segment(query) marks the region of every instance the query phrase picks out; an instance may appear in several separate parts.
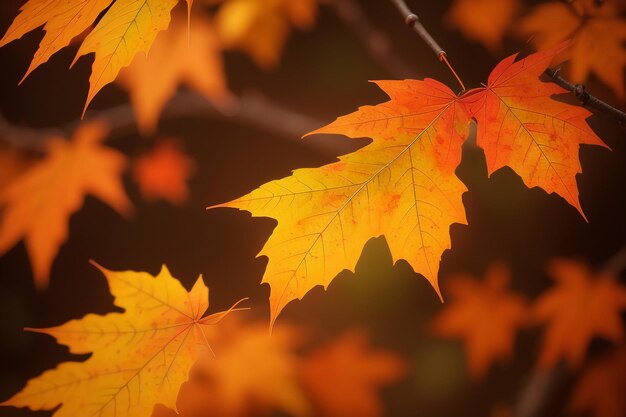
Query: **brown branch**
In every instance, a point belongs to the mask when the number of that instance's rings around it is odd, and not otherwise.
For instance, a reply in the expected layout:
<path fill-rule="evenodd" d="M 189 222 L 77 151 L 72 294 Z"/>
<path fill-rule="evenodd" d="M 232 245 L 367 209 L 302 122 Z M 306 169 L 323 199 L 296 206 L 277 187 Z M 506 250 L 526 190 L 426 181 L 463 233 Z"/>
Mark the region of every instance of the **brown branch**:
<path fill-rule="evenodd" d="M 620 110 L 615 108 L 587 92 L 583 84 L 573 84 L 568 81 L 559 75 L 559 68 L 555 69 L 547 68 L 544 73 L 555 83 L 574 94 L 580 101 L 582 106 L 586 106 L 610 115 L 616 119 L 622 126 L 626 126 L 626 114 Z"/>
<path fill-rule="evenodd" d="M 229 120 L 263 130 L 289 140 L 299 139 L 303 134 L 318 128 L 325 123 L 313 118 L 279 106 L 264 98 L 259 94 L 249 93 L 241 96 L 226 110 L 219 110 L 202 96 L 191 92 L 181 91 L 168 102 L 161 115 L 161 120 L 183 117 L 203 117 L 207 118 Z M 81 122 L 80 120 L 73 121 L 59 128 L 45 128 L 41 129 L 17 126 L 9 122 L 0 116 L 0 140 L 4 141 L 17 147 L 40 152 L 44 151 L 46 144 L 51 137 L 68 137 Z M 103 120 L 111 130 L 110 136 L 132 133 L 136 131 L 136 121 L 132 108 L 128 103 L 106 109 L 88 113 L 85 120 L 96 119 Z M 333 149 L 323 142 L 306 140 L 301 142 L 305 146 L 312 146 L 322 150 L 326 153 L 333 153 Z"/>
<path fill-rule="evenodd" d="M 376 28 L 362 8 L 358 0 L 324 0 L 324 2 L 330 6 L 342 21 L 353 33 L 368 52 L 373 59 L 393 77 L 397 79 L 412 78 L 417 78 L 416 73 L 409 64 L 404 61 L 392 51 L 391 41 L 386 33 Z"/>
<path fill-rule="evenodd" d="M 576 95 L 580 99 L 581 104 L 610 115 L 614 117 L 622 126 L 626 126 L 626 114 L 594 96 L 588 93 L 583 85 L 579 84 L 575 85 L 566 80 L 557 73 L 560 71 L 548 68 L 545 72 L 551 79 L 555 83 Z M 390 0 L 405 18 L 405 23 L 414 29 L 423 40 L 429 46 L 442 62 L 447 64 L 446 53 L 436 42 L 420 22 L 418 16 L 409 9 L 404 0 Z M 463 83 L 457 75 L 452 67 L 448 64 L 448 66 L 464 89 Z"/>
<path fill-rule="evenodd" d="M 460 94 L 464 93 L 466 89 L 464 84 L 461 79 L 448 60 L 446 51 L 442 48 L 438 44 L 421 23 L 418 16 L 408 7 L 404 0 L 390 0 L 396 7 L 400 13 L 404 18 L 405 23 L 417 33 L 436 55 L 440 62 L 444 63 L 451 72 L 461 86 L 461 90 Z"/>

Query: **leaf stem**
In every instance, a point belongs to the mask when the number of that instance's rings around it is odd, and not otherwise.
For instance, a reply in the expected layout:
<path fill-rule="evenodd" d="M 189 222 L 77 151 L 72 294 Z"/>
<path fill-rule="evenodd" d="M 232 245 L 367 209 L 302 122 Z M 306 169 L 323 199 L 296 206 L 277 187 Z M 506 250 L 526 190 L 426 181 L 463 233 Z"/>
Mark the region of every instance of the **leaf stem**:
<path fill-rule="evenodd" d="M 435 54 L 439 60 L 447 66 L 459 83 L 462 89 L 461 94 L 465 91 L 465 87 L 461 79 L 448 60 L 446 51 L 438 44 L 421 23 L 418 16 L 411 11 L 404 0 L 390 0 L 396 7 L 400 13 L 404 18 L 405 23 L 416 32 Z"/>

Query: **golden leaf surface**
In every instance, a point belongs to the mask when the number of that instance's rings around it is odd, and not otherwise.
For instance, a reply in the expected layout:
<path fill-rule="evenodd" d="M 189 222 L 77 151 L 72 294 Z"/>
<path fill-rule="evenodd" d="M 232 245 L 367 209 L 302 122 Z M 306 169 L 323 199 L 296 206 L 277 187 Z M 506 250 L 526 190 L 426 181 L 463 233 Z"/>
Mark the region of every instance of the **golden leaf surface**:
<path fill-rule="evenodd" d="M 445 85 L 433 79 L 376 82 L 391 100 L 375 106 L 365 106 L 312 133 L 335 133 L 354 138 L 371 137 L 372 143 L 324 167 L 295 170 L 291 176 L 265 184 L 247 195 L 216 207 L 232 207 L 251 212 L 253 216 L 275 218 L 278 225 L 259 254 L 270 258 L 262 281 L 270 285 L 271 325 L 288 302 L 301 298 L 316 285 L 326 287 L 340 271 L 354 268 L 364 244 L 371 238 L 384 235 L 394 260 L 405 259 L 415 271 L 424 275 L 439 294 L 437 276 L 441 254 L 451 246 L 449 228 L 452 223 L 466 223 L 461 197 L 466 188 L 454 174 L 461 157 L 461 146 L 467 135 L 470 118 L 478 120 L 477 142 L 485 151 L 489 173 L 508 165 L 528 184 L 560 195 L 581 212 L 575 175 L 581 171 L 578 155 L 580 144 L 604 145 L 585 121 L 591 113 L 584 108 L 554 100 L 551 96 L 566 91 L 555 84 L 543 82 L 539 78 L 554 56 L 566 47 L 562 46 L 515 61 L 516 54 L 505 59 L 492 71 L 487 87 L 472 90 L 459 97 Z"/>
<path fill-rule="evenodd" d="M 126 158 L 118 151 L 102 146 L 101 142 L 108 132 L 106 126 L 98 121 L 80 125 L 71 141 L 60 138 L 51 139 L 46 157 L 19 176 L 0 191 L 0 253 L 4 253 L 23 239 L 31 261 L 35 282 L 41 289 L 47 286 L 51 265 L 60 247 L 68 237 L 68 224 L 70 216 L 81 208 L 86 195 L 93 195 L 124 215 L 131 214 L 132 206 L 123 188 L 121 176 L 126 166 Z"/>
<path fill-rule="evenodd" d="M 50 335 L 75 354 L 92 354 L 85 362 L 65 362 L 29 381 L 24 389 L 1 405 L 27 408 L 34 410 L 55 410 L 53 417 L 99 416 L 116 417 L 149 417 L 156 403 L 174 408 L 180 385 L 187 380 L 189 371 L 195 360 L 205 351 L 210 351 L 203 329 L 219 321 L 229 311 L 203 316 L 208 308 L 208 289 L 200 276 L 189 293 L 173 276 L 164 265 L 157 277 L 144 272 L 127 271 L 115 272 L 96 265 L 106 278 L 116 306 L 122 308 L 125 312 L 102 315 L 89 314 L 78 320 L 73 320 L 57 327 L 30 330 Z"/>
<path fill-rule="evenodd" d="M 567 39 L 572 39 L 572 47 L 562 55 L 560 61 L 568 60 L 569 64 L 564 69 L 569 80 L 574 83 L 584 83 L 592 73 L 614 91 L 617 96 L 623 100 L 626 96 L 624 73 L 626 65 L 626 21 L 622 14 L 626 3 L 621 0 L 608 0 L 600 2 L 593 0 L 579 0 L 572 2 L 561 2 L 555 1 L 536 5 L 530 14 L 521 20 L 517 26 L 517 32 L 524 40 L 530 38 L 535 47 L 540 50 L 551 48 Z"/>
<path fill-rule="evenodd" d="M 548 368 L 555 365 L 560 359 L 564 359 L 573 367 L 579 367 L 584 360 L 588 346 L 594 337 L 602 337 L 613 342 L 623 340 L 624 332 L 620 316 L 620 312 L 626 309 L 626 288 L 619 284 L 615 276 L 603 272 L 594 276 L 587 266 L 579 262 L 570 260 L 555 260 L 550 264 L 549 273 L 556 282 L 555 286 L 540 296 L 533 307 L 532 316 L 536 323 L 545 324 L 545 332 L 538 364 L 539 368 Z"/>
<path fill-rule="evenodd" d="M 89 32 L 79 48 L 74 63 L 82 56 L 93 53 L 95 57 L 90 78 L 90 86 L 83 114 L 97 93 L 106 85 L 114 80 L 122 68 L 129 65 L 136 54 L 140 52 L 147 52 L 154 41 L 158 32 L 167 28 L 170 21 L 170 13 L 179 0 L 29 0 L 21 9 L 21 11 L 0 42 L 0 47 L 43 25 L 46 32 L 26 74 L 27 75 L 61 49 L 69 44 L 71 40 L 89 28 L 102 12 L 106 11 L 93 30 Z"/>
<path fill-rule="evenodd" d="M 483 283 L 470 276 L 462 274 L 450 276 L 447 280 L 444 292 L 450 294 L 450 302 L 445 304 L 443 309 L 432 323 L 432 329 L 438 337 L 460 339 L 464 342 L 470 375 L 476 379 L 483 377 L 491 365 L 498 361 L 503 362 L 509 359 L 513 351 L 517 330 L 526 323 L 527 303 L 523 296 L 513 293 L 508 289 L 510 278 L 509 270 L 503 265 L 495 264 L 487 270 Z"/>
<path fill-rule="evenodd" d="M 453 222 L 466 223 L 461 196 L 466 189 L 454 172 L 461 159 L 461 145 L 466 135 L 469 118 L 457 101 L 455 94 L 446 86 L 434 80 L 428 79 L 424 81 L 380 81 L 376 83 L 392 98 L 388 102 L 375 106 L 366 106 L 312 133 L 338 133 L 353 137 L 370 136 L 374 142 L 357 151 L 341 157 L 339 161 L 319 168 L 298 169 L 289 177 L 268 183 L 247 195 L 219 206 L 246 210 L 258 217 L 271 217 L 278 220 L 278 225 L 260 253 L 270 259 L 262 282 L 270 283 L 271 323 L 290 300 L 301 298 L 316 285 L 327 287 L 331 280 L 344 269 L 353 269 L 365 243 L 371 238 L 385 234 L 394 259 L 406 259 L 415 270 L 423 274 L 438 292 L 437 273 L 441 253 L 450 247 L 449 227 Z"/>

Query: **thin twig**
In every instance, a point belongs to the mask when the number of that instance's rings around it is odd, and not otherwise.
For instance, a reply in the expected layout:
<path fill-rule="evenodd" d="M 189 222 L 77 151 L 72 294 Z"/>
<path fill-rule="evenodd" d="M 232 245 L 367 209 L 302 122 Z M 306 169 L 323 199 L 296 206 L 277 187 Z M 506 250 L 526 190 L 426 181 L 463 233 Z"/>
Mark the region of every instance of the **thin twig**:
<path fill-rule="evenodd" d="M 623 126 L 626 126 L 626 114 L 620 110 L 615 108 L 587 92 L 583 84 L 573 84 L 568 81 L 559 75 L 559 68 L 555 69 L 547 68 L 545 74 L 555 83 L 574 94 L 580 101 L 583 106 L 587 106 L 612 116 Z"/>
<path fill-rule="evenodd" d="M 264 98 L 259 94 L 249 93 L 243 95 L 237 99 L 235 105 L 229 107 L 228 113 L 219 110 L 203 97 L 193 92 L 180 91 L 168 102 L 161 115 L 161 120 L 183 117 L 192 117 L 199 116 L 207 118 L 229 120 L 257 128 L 290 140 L 298 139 L 305 133 L 318 128 L 325 123 L 313 118 L 279 106 Z M 41 129 L 17 126 L 0 117 L 0 140 L 18 147 L 38 152 L 44 151 L 47 143 L 51 137 L 69 137 L 78 125 L 83 122 L 77 119 L 59 128 L 45 128 Z M 132 108 L 128 103 L 117 106 L 88 113 L 85 120 L 94 119 L 102 120 L 110 127 L 110 136 L 119 136 L 136 131 L 136 119 Z M 303 146 L 313 146 L 327 153 L 333 152 L 330 146 L 320 141 L 302 141 Z"/>
<path fill-rule="evenodd" d="M 421 23 L 418 16 L 408 7 L 404 0 L 390 0 L 396 7 L 403 17 L 406 24 L 416 32 L 435 54 L 440 61 L 445 64 L 452 73 L 462 88 L 461 93 L 465 92 L 465 87 L 461 79 L 448 60 L 446 51 L 442 48 L 438 44 Z"/>
<path fill-rule="evenodd" d="M 342 21 L 354 34 L 369 53 L 372 58 L 392 76 L 397 79 L 412 78 L 417 78 L 416 73 L 409 64 L 408 64 L 397 55 L 393 53 L 391 43 L 387 34 L 384 31 L 378 30 L 368 17 L 357 0 L 323 0 L 333 9 L 336 14 Z"/>

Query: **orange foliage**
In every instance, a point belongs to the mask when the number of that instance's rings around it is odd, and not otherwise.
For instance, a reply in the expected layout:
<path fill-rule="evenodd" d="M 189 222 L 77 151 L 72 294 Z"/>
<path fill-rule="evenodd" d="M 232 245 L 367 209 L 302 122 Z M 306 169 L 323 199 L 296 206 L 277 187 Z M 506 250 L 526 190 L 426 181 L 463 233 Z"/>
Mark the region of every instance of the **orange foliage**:
<path fill-rule="evenodd" d="M 219 40 L 208 18 L 193 18 L 188 27 L 187 17 L 177 12 L 173 17 L 171 27 L 158 36 L 148 55 L 137 55 L 130 66 L 121 72 L 119 81 L 129 92 L 139 128 L 143 134 L 153 134 L 157 126 L 159 116 L 166 103 L 175 93 L 180 84 L 185 84 L 219 106 L 226 104 L 229 94 L 227 90 L 221 55 Z"/>
<path fill-rule="evenodd" d="M 401 379 L 406 374 L 406 364 L 400 357 L 390 352 L 372 349 L 368 343 L 366 333 L 359 331 L 352 331 L 313 352 L 305 361 L 302 368 L 302 380 L 317 410 L 316 415 L 328 417 L 377 417 L 383 414 L 382 402 L 377 393 L 379 389 Z"/>
<path fill-rule="evenodd" d="M 555 1 L 537 5 L 528 16 L 521 20 L 517 28 L 518 34 L 525 39 L 530 38 L 532 43 L 540 50 L 550 48 L 567 39 L 572 39 L 573 46 L 559 60 L 569 60 L 569 65 L 564 68 L 569 79 L 574 83 L 583 83 L 592 73 L 613 90 L 618 97 L 625 99 L 624 69 L 626 65 L 626 49 L 623 44 L 626 40 L 626 20 L 621 16 L 626 3 L 622 0 L 607 0 L 600 2 L 593 0 L 579 0 L 571 2 Z"/>
<path fill-rule="evenodd" d="M 81 415 L 120 416 L 119 410 L 124 410 L 124 416 L 149 417 L 156 403 L 174 407 L 180 384 L 185 381 L 194 362 L 210 351 L 206 332 L 231 310 L 204 316 L 208 308 L 208 289 L 200 276 L 189 293 L 173 276 L 164 265 L 156 277 L 144 272 L 127 271 L 115 272 L 96 265 L 106 277 L 115 305 L 125 311 L 101 315 L 89 314 L 78 320 L 73 320 L 57 327 L 31 330 L 52 336 L 61 344 L 67 346 L 72 354 L 91 355 L 83 362 L 65 362 L 29 381 L 24 389 L 2 404 L 17 407 L 27 407 L 33 410 L 54 410 L 53 417 L 73 417 Z"/>
<path fill-rule="evenodd" d="M 190 193 L 187 181 L 193 174 L 196 165 L 193 159 L 183 153 L 181 144 L 177 141 L 170 139 L 161 141 L 146 154 L 139 157 L 134 161 L 133 176 L 139 187 L 142 196 L 149 200 L 163 199 L 175 205 L 182 205 L 188 200 Z"/>
<path fill-rule="evenodd" d="M 170 13 L 179 0 L 147 0 L 139 2 L 134 0 L 66 0 L 61 2 L 57 0 L 29 0 L 21 9 L 20 13 L 0 41 L 0 47 L 19 38 L 42 25 L 46 33 L 26 74 L 27 75 L 57 52 L 69 44 L 71 40 L 89 28 L 103 11 L 103 16 L 99 19 L 94 29 L 89 32 L 82 43 L 75 58 L 74 63 L 81 57 L 91 53 L 95 54 L 90 81 L 90 88 L 83 113 L 98 92 L 106 85 L 114 80 L 123 67 L 128 66 L 137 53 L 148 51 L 158 32 L 167 28 L 170 21 Z"/>
<path fill-rule="evenodd" d="M 41 289 L 47 286 L 50 269 L 59 248 L 67 238 L 69 217 L 80 208 L 86 195 L 93 195 L 109 205 L 122 214 L 127 215 L 131 212 L 132 206 L 125 193 L 121 180 L 121 175 L 126 165 L 126 158 L 119 152 L 100 145 L 107 132 L 106 126 L 98 121 L 79 126 L 70 142 L 62 138 L 52 138 L 49 143 L 49 149 L 45 158 L 25 172 L 0 191 L 0 206 L 2 210 L 0 220 L 0 254 L 4 253 L 19 241 L 24 239 L 31 262 L 36 285 Z"/>
<path fill-rule="evenodd" d="M 224 0 L 218 11 L 216 17 L 216 24 L 221 40 L 227 48 L 243 50 L 253 58 L 257 65 L 265 69 L 270 69 L 277 65 L 281 54 L 292 26 L 302 30 L 309 29 L 315 22 L 317 7 L 317 0 Z M 213 2 L 217 0 L 207 0 Z"/>
<path fill-rule="evenodd" d="M 466 188 L 454 174 L 461 157 L 461 145 L 467 134 L 469 121 L 473 116 L 478 122 L 478 143 L 485 151 L 489 173 L 507 165 L 520 175 L 528 186 L 537 186 L 560 195 L 581 212 L 575 176 L 581 169 L 578 158 L 579 144 L 604 145 L 587 124 L 588 110 L 552 99 L 552 95 L 567 92 L 556 84 L 543 82 L 539 78 L 551 61 L 566 46 L 562 45 L 549 51 L 534 54 L 515 62 L 515 55 L 505 59 L 494 69 L 485 88 L 474 89 L 459 97 L 448 87 L 433 79 L 376 82 L 391 97 L 388 102 L 363 108 L 311 133 L 335 133 L 353 137 L 372 137 L 373 143 L 340 158 L 339 162 L 316 168 L 298 169 L 289 177 L 267 183 L 248 194 L 217 207 L 232 207 L 251 212 L 253 216 L 275 218 L 279 223 L 260 253 L 270 259 L 262 282 L 270 283 L 271 324 L 289 301 L 301 298 L 316 285 L 327 286 L 340 271 L 354 268 L 364 244 L 370 239 L 384 234 L 394 259 L 406 259 L 416 272 L 423 274 L 437 291 L 438 266 L 442 253 L 450 247 L 449 227 L 454 223 L 465 223 L 465 211 L 460 197 Z"/>
<path fill-rule="evenodd" d="M 270 335 L 265 324 L 246 324 L 239 320 L 231 319 L 225 321 L 215 336 L 215 341 L 212 345 L 215 352 L 215 358 L 207 358 L 197 363 L 192 372 L 190 380 L 181 386 L 177 406 L 182 417 L 201 416 L 205 417 L 261 415 L 279 410 L 295 416 L 309 415 L 309 404 L 298 382 L 296 374 L 298 359 L 294 351 L 301 343 L 303 335 L 296 328 L 289 326 L 282 326 Z"/>
<path fill-rule="evenodd" d="M 502 38 L 504 34 L 509 28 L 512 21 L 520 7 L 520 0 L 455 0 L 444 19 L 449 25 L 457 28 L 469 39 L 483 43 L 488 50 L 495 51 L 501 49 Z"/>
<path fill-rule="evenodd" d="M 477 144 L 484 149 L 489 174 L 505 166 L 511 167 L 529 187 L 541 187 L 549 193 L 556 193 L 564 198 L 584 216 L 578 195 L 578 189 L 575 176 L 582 171 L 578 156 L 579 145 L 586 144 L 605 146 L 599 137 L 591 130 L 585 119 L 592 113 L 580 106 L 575 106 L 551 99 L 552 95 L 566 92 L 562 87 L 550 82 L 540 82 L 539 78 L 555 56 L 565 49 L 567 45 L 561 45 L 548 51 L 537 53 L 515 62 L 515 55 L 500 62 L 491 73 L 486 87 L 469 91 L 463 99 L 478 122 Z"/>
<path fill-rule="evenodd" d="M 504 265 L 494 265 L 485 274 L 484 282 L 477 281 L 472 277 L 464 274 L 454 275 L 447 279 L 446 288 L 452 302 L 444 304 L 444 309 L 433 321 L 432 328 L 439 337 L 460 339 L 464 342 L 467 354 L 470 375 L 475 378 L 483 377 L 493 362 L 508 360 L 512 354 L 517 330 L 526 323 L 526 300 L 520 295 L 509 291 L 510 272 Z"/>
<path fill-rule="evenodd" d="M 591 415 L 595 417 L 622 417 L 626 415 L 626 396 L 624 396 L 624 387 L 626 387 L 626 350 L 623 346 L 607 356 L 593 361 L 582 375 L 572 394 L 569 407 L 573 413 L 583 415 Z"/>
<path fill-rule="evenodd" d="M 600 273 L 594 276 L 587 266 L 577 261 L 565 260 L 555 260 L 550 264 L 549 273 L 556 282 L 556 286 L 541 295 L 535 303 L 532 313 L 534 322 L 546 324 L 545 334 L 538 365 L 542 368 L 552 367 L 561 359 L 567 360 L 572 367 L 579 367 L 584 359 L 588 345 L 594 337 L 602 337 L 614 342 L 624 339 L 624 331 L 619 313 L 626 308 L 626 289 L 618 283 L 615 276 L 607 273 Z"/>

